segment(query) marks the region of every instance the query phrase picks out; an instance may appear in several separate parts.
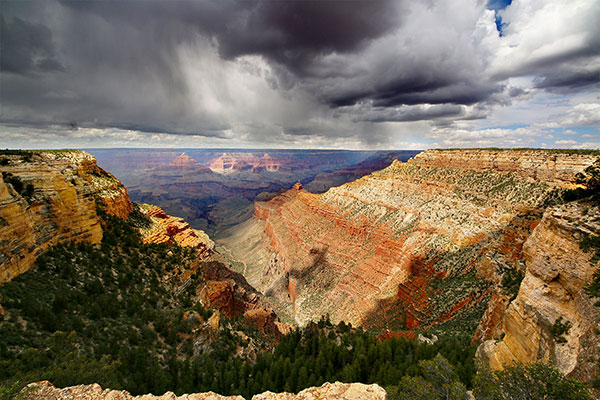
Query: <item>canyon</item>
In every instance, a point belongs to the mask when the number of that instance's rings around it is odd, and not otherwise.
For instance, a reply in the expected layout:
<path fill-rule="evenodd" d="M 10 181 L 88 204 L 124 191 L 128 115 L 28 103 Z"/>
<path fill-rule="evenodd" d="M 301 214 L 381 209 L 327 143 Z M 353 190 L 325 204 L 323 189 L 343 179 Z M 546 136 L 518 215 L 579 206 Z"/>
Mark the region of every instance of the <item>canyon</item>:
<path fill-rule="evenodd" d="M 579 250 L 579 242 L 585 234 L 597 234 L 600 227 L 596 204 L 552 206 L 564 191 L 586 186 L 586 173 L 598 168 L 598 154 L 537 150 L 428 150 L 405 163 L 394 161 L 389 167 L 320 194 L 308 193 L 300 183 L 278 196 L 255 203 L 253 218 L 229 230 L 229 234 L 216 241 L 226 249 L 233 265 L 261 292 L 284 320 L 302 325 L 326 313 L 334 323 L 344 321 L 381 332 L 384 337 L 402 334 L 407 330 L 422 329 L 434 332 L 468 333 L 476 340 L 485 342 L 479 354 L 496 370 L 515 361 L 554 361 L 564 373 L 583 370 L 578 376 L 587 381 L 598 374 L 597 365 L 593 360 L 598 357 L 597 337 L 591 332 L 598 327 L 598 312 L 592 305 L 594 301 L 582 289 L 596 269 L 590 255 Z M 572 326 L 566 344 L 557 344 L 550 334 L 550 327 L 560 315 Z M 516 299 L 502 285 L 503 279 L 513 273 L 526 274 Z"/>
<path fill-rule="evenodd" d="M 133 201 L 157 205 L 168 213 L 184 218 L 193 228 L 203 230 L 215 238 L 228 227 L 238 224 L 250 218 L 253 211 L 253 201 L 288 189 L 298 181 L 305 183 L 309 189 L 321 192 L 332 186 L 339 185 L 389 165 L 393 159 L 406 160 L 419 152 L 415 151 L 393 151 L 385 152 L 363 151 L 302 150 L 188 149 L 90 149 L 102 165 L 113 173 L 126 185 Z"/>
<path fill-rule="evenodd" d="M 147 159 L 148 173 L 137 180 L 148 187 L 148 198 L 163 198 L 156 193 L 172 193 L 177 202 L 201 198 L 189 207 L 209 204 L 224 221 L 217 236 L 210 236 L 177 213 L 172 214 L 159 205 L 132 202 L 122 181 L 98 166 L 96 159 L 85 151 L 4 152 L 0 157 L 0 284 L 28 271 L 38 257 L 57 244 L 84 243 L 101 246 L 108 217 L 134 224 L 144 244 L 157 247 L 175 245 L 193 250 L 191 259 L 161 278 L 174 294 L 189 293 L 191 301 L 211 311 L 204 316 L 187 309 L 181 318 L 193 325 L 194 352 L 203 350 L 224 330 L 251 344 L 237 347 L 236 354 L 252 359 L 270 343 L 300 327 L 325 317 L 335 324 L 343 322 L 377 333 L 380 338 L 415 337 L 417 333 L 468 336 L 478 347 L 477 358 L 496 371 L 515 362 L 551 362 L 563 373 L 589 383 L 600 374 L 598 359 L 600 355 L 600 309 L 585 289 L 598 271 L 598 257 L 580 245 L 587 238 L 600 236 L 600 209 L 596 198 L 567 199 L 582 193 L 596 193 L 600 183 L 600 156 L 595 152 L 518 149 L 456 149 L 412 153 L 392 152 L 375 154 L 333 172 L 294 172 L 294 163 L 274 154 L 210 153 L 200 160 L 183 152 L 158 152 L 158 160 Z M 297 394 L 262 394 L 255 399 L 300 399 L 335 392 L 335 383 Z M 95 386 L 80 389 L 98 396 L 130 396 L 106 391 Z M 288 174 L 279 181 L 259 182 L 263 174 Z M 48 384 L 43 388 L 57 398 L 71 395 Z M 232 321 L 257 333 L 256 339 L 237 329 Z M 224 186 L 224 178 L 242 181 L 244 186 Z M 294 175 L 308 177 L 284 189 Z M 306 160 L 318 160 L 317 156 L 304 154 Z M 253 182 L 239 177 L 256 176 Z M 409 160 L 397 161 L 398 153 Z"/>

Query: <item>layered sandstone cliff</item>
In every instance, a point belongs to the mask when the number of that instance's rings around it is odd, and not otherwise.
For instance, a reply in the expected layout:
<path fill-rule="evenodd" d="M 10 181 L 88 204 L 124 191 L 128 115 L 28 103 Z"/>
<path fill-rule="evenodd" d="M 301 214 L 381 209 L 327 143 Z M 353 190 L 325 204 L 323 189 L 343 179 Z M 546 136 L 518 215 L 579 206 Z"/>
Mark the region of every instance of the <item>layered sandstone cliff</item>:
<path fill-rule="evenodd" d="M 88 153 L 81 151 L 43 151 L 18 154 L 2 154 L 0 186 L 0 283 L 8 280 L 30 268 L 39 254 L 51 246 L 61 242 L 82 241 L 97 243 L 102 239 L 102 230 L 96 212 L 96 204 L 102 204 L 108 213 L 124 218 L 128 216 L 132 208 L 126 188 L 113 176 L 97 166 L 95 159 Z"/>
<path fill-rule="evenodd" d="M 245 400 L 240 396 L 222 396 L 213 392 L 193 394 L 185 394 L 179 397 L 170 392 L 157 396 L 151 394 L 139 396 L 132 396 L 128 392 L 106 389 L 102 389 L 98 384 L 75 386 L 61 389 L 55 387 L 50 383 L 45 381 L 29 385 L 25 400 L 115 400 Z M 387 400 L 386 391 L 376 384 L 367 385 L 358 383 L 337 383 L 326 383 L 322 386 L 303 390 L 297 394 L 285 393 L 275 393 L 267 392 L 253 396 L 252 400 L 383 400 Z"/>
<path fill-rule="evenodd" d="M 450 151 L 425 151 L 406 163 L 395 162 L 387 168 L 319 195 L 308 193 L 299 186 L 269 201 L 255 203 L 255 219 L 244 224 L 222 242 L 231 252 L 232 260 L 244 260 L 238 266 L 252 285 L 270 297 L 274 305 L 292 315 L 298 324 L 327 313 L 333 321 L 345 320 L 359 325 L 392 330 L 446 324 L 444 329 L 478 323 L 487 308 L 486 317 L 478 333 L 483 339 L 500 335 L 500 322 L 509 299 L 496 285 L 506 269 L 523 269 L 523 245 L 540 220 L 546 203 L 559 190 L 577 186 L 577 175 L 596 160 L 597 156 L 537 150 L 454 150 Z M 495 302 L 488 308 L 490 298 Z"/>
<path fill-rule="evenodd" d="M 193 247 L 200 251 L 200 255 L 210 255 L 214 250 L 214 243 L 205 232 L 191 228 L 190 224 L 182 218 L 167 215 L 161 208 L 152 205 L 142 204 L 139 210 L 150 219 L 150 225 L 140 229 L 144 243 L 158 243 L 177 244 L 181 246 Z"/>
<path fill-rule="evenodd" d="M 525 362 L 541 361 L 554 363 L 561 372 L 588 381 L 592 378 L 600 376 L 597 360 L 600 355 L 600 336 L 596 333 L 600 326 L 600 308 L 593 304 L 598 300 L 588 296 L 583 289 L 590 281 L 599 264 L 592 260 L 592 254 L 584 252 L 578 244 L 588 235 L 600 235 L 600 207 L 582 201 L 550 208 L 546 211 L 542 220 L 524 244 L 524 254 L 527 265 L 526 273 L 517 296 L 503 316 L 502 327 L 505 336 L 502 341 L 489 340 L 482 344 L 478 351 L 479 357 L 488 362 L 492 368 L 499 369 L 516 361 Z M 555 328 L 560 325 L 571 327 L 562 333 Z"/>

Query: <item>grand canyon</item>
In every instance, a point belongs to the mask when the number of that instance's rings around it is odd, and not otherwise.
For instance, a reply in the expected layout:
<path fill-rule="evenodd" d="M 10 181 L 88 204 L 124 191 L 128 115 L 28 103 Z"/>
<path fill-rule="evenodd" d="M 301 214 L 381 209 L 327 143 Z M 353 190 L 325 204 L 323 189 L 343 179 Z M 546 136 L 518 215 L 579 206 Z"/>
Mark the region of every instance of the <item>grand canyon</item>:
<path fill-rule="evenodd" d="M 248 0 L 118 0 L 0 0 L 0 400 L 600 400 L 600 1 L 596 0 Z"/>
<path fill-rule="evenodd" d="M 250 343 L 234 351 L 236 357 L 253 359 L 296 329 L 312 329 L 326 317 L 326 326 L 349 326 L 373 332 L 381 343 L 392 340 L 422 340 L 425 346 L 435 342 L 427 337 L 463 336 L 477 347 L 475 359 L 496 371 L 518 362 L 551 362 L 562 373 L 591 384 L 599 372 L 598 356 L 600 311 L 595 305 L 594 295 L 585 289 L 597 276 L 596 256 L 581 244 L 600 235 L 600 210 L 594 196 L 600 183 L 600 156 L 595 152 L 571 152 L 552 150 L 427 150 L 405 161 L 395 159 L 382 169 L 371 171 L 374 159 L 390 161 L 382 156 L 367 158 L 333 173 L 321 173 L 306 184 L 320 187 L 333 176 L 356 176 L 355 180 L 312 193 L 300 184 L 255 196 L 251 215 L 224 228 L 214 239 L 182 218 L 169 215 L 157 205 L 131 202 L 127 188 L 113 175 L 101 168 L 91 154 L 80 151 L 8 152 L 3 156 L 0 214 L 2 221 L 2 280 L 7 288 L 24 276 L 31 280 L 42 265 L 35 260 L 55 247 L 80 242 L 104 247 L 111 242 L 116 221 L 128 221 L 139 236 L 141 245 L 189 248 L 173 270 L 163 270 L 164 290 L 171 293 L 189 293 L 188 307 L 197 302 L 200 308 L 188 308 L 181 318 L 195 327 L 179 339 L 197 351 L 208 351 L 227 332 Z M 204 173 L 232 175 L 237 171 L 221 172 L 223 158 L 203 164 L 181 153 L 165 166 L 148 168 L 150 177 L 167 168 L 204 179 Z M 2 295 L 3 329 L 15 329 L 9 321 L 22 314 L 25 298 L 14 301 L 10 290 Z M 93 398 L 103 398 L 109 393 L 83 387 L 65 393 L 43 386 L 44 396 L 80 396 L 68 393 L 94 393 Z M 247 156 L 246 160 L 263 163 L 265 159 Z M 163 181 L 154 180 L 157 191 L 162 189 Z"/>

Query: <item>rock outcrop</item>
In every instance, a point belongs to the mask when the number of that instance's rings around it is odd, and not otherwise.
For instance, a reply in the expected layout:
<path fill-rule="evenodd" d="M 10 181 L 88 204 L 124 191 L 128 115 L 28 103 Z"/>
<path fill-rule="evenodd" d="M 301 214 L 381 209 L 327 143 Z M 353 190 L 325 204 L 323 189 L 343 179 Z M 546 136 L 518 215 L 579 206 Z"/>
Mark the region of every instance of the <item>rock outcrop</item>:
<path fill-rule="evenodd" d="M 326 383 L 319 387 L 309 388 L 301 391 L 297 394 L 285 393 L 275 393 L 267 392 L 253 396 L 252 400 L 318 400 L 316 399 L 328 400 L 387 400 L 387 392 L 377 384 L 345 383 L 336 382 L 334 383 Z"/>
<path fill-rule="evenodd" d="M 229 318 L 241 316 L 246 322 L 270 337 L 277 338 L 291 330 L 291 325 L 283 324 L 272 308 L 264 302 L 259 294 L 246 280 L 242 275 L 234 272 L 223 264 L 218 254 L 214 254 L 209 261 L 205 261 L 201 265 L 202 275 L 205 280 L 203 287 L 197 289 L 198 298 L 206 308 L 214 308 L 221 314 Z"/>
<path fill-rule="evenodd" d="M 140 229 L 144 243 L 160 243 L 177 244 L 181 246 L 193 247 L 199 250 L 201 255 L 210 255 L 214 250 L 214 242 L 202 231 L 191 228 L 190 224 L 182 218 L 167 215 L 161 208 L 152 205 L 142 204 L 139 210 L 150 219 L 151 223 L 148 227 Z"/>
<path fill-rule="evenodd" d="M 578 186 L 576 175 L 597 160 L 596 155 L 579 153 L 571 154 L 539 150 L 434 150 L 422 153 L 405 163 L 395 162 L 387 168 L 316 196 L 297 187 L 268 201 L 255 203 L 255 219 L 240 226 L 221 242 L 230 249 L 233 260 L 244 260 L 242 271 L 252 285 L 269 296 L 300 324 L 328 313 L 333 322 L 344 320 L 356 325 L 392 330 L 430 327 L 445 323 L 444 329 L 463 329 L 467 325 L 476 325 L 486 313 L 477 335 L 484 339 L 501 335 L 500 321 L 510 299 L 496 286 L 505 270 L 524 268 L 523 245 L 541 219 L 545 205 L 558 191 Z"/>
<path fill-rule="evenodd" d="M 177 170 L 184 171 L 203 172 L 205 173 L 210 171 L 210 169 L 184 153 L 182 153 L 172 161 L 169 164 L 169 166 Z"/>
<path fill-rule="evenodd" d="M 61 389 L 55 387 L 47 381 L 29 384 L 25 400 L 145 400 L 245 400 L 240 396 L 222 396 L 212 392 L 195 394 L 185 394 L 179 397 L 170 392 L 157 396 L 150 394 L 139 396 L 132 396 L 128 392 L 105 389 L 96 384 L 75 386 Z M 387 395 L 385 390 L 376 384 L 369 385 L 357 383 L 326 383 L 320 387 L 305 389 L 297 394 L 285 393 L 275 393 L 267 392 L 253 396 L 252 400 L 377 400 L 387 400 Z"/>
<path fill-rule="evenodd" d="M 479 357 L 488 362 L 492 368 L 499 369 L 516 361 L 528 363 L 535 361 L 552 362 L 562 372 L 587 381 L 600 375 L 597 360 L 600 355 L 600 337 L 594 331 L 600 328 L 600 308 L 593 305 L 597 299 L 590 298 L 583 289 L 591 280 L 599 265 L 591 260 L 592 254 L 582 251 L 579 246 L 580 241 L 588 235 L 600 235 L 600 208 L 591 204 L 576 202 L 550 208 L 546 211 L 542 220 L 525 243 L 523 252 L 528 267 L 517 296 L 503 316 L 502 329 L 505 335 L 502 341 L 489 340 L 482 344 L 478 351 Z M 571 327 L 562 333 L 556 331 L 557 324 Z"/>
<path fill-rule="evenodd" d="M 95 207 L 100 203 L 108 213 L 124 218 L 128 216 L 132 208 L 126 188 L 113 176 L 97 166 L 95 159 L 88 153 L 81 151 L 39 151 L 19 154 L 0 154 L 3 162 L 0 168 L 2 175 L 0 179 L 0 283 L 9 280 L 30 268 L 39 254 L 56 243 L 85 241 L 98 244 L 102 237 L 102 231 Z"/>
<path fill-rule="evenodd" d="M 126 391 L 122 390 L 118 390 L 102 389 L 100 385 L 96 384 L 74 386 L 65 388 L 56 388 L 49 382 L 43 381 L 28 385 L 25 391 L 26 394 L 23 400 L 245 400 L 240 396 L 224 396 L 211 392 L 178 396 L 170 392 L 160 395 L 154 395 L 150 394 L 138 396 L 133 396 Z"/>

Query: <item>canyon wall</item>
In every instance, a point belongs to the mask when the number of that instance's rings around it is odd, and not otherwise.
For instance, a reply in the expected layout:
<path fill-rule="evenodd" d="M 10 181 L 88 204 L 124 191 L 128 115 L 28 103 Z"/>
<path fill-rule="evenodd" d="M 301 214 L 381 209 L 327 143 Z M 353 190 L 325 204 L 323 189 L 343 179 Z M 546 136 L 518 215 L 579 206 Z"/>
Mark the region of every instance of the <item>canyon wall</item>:
<path fill-rule="evenodd" d="M 25 395 L 25 400 L 110 400 L 245 400 L 240 396 L 224 396 L 211 392 L 206 393 L 188 394 L 177 396 L 170 391 L 161 396 L 153 395 L 132 396 L 128 392 L 106 389 L 102 389 L 98 384 L 74 386 L 61 389 L 46 381 L 28 385 L 30 391 Z M 385 390 L 376 384 L 346 383 L 334 382 L 336 383 L 326 383 L 319 387 L 308 388 L 296 394 L 267 392 L 253 396 L 252 400 L 313 400 L 317 399 L 324 400 L 387 400 L 387 395 Z"/>
<path fill-rule="evenodd" d="M 600 338 L 596 331 L 600 326 L 600 308 L 593 305 L 597 299 L 589 297 L 583 289 L 589 283 L 598 267 L 590 252 L 584 252 L 578 244 L 588 235 L 600 235 L 600 207 L 586 202 L 575 202 L 549 208 L 545 213 L 542 220 L 524 244 L 524 252 L 527 268 L 516 299 L 511 302 L 502 320 L 503 340 L 488 340 L 479 347 L 478 356 L 496 370 L 517 361 L 526 363 L 537 361 L 552 362 L 561 372 L 589 382 L 591 378 L 600 376 L 597 360 L 600 355 Z M 564 333 L 555 329 L 561 324 L 568 327 Z"/>
<path fill-rule="evenodd" d="M 132 208 L 126 188 L 113 176 L 97 166 L 95 159 L 88 153 L 81 151 L 43 151 L 18 154 L 0 154 L 2 178 L 0 176 L 0 283 L 9 280 L 30 268 L 39 254 L 56 243 L 85 241 L 98 244 L 102 237 L 102 230 L 96 212 L 97 203 L 103 204 L 108 213 L 124 218 L 128 216 Z"/>
<path fill-rule="evenodd" d="M 487 339 L 501 334 L 501 320 L 510 298 L 498 286 L 504 271 L 524 269 L 523 245 L 541 220 L 545 206 L 559 190 L 577 187 L 577 175 L 597 160 L 597 155 L 581 153 L 570 154 L 543 150 L 429 150 L 404 163 L 395 162 L 387 168 L 318 195 L 305 192 L 300 185 L 266 202 L 255 202 L 255 218 L 240 226 L 222 241 L 250 283 L 268 296 L 278 311 L 289 314 L 299 325 L 327 313 L 334 322 L 342 320 L 372 328 L 392 331 L 405 329 L 438 327 L 447 331 L 463 331 L 479 325 L 478 338 Z"/>

